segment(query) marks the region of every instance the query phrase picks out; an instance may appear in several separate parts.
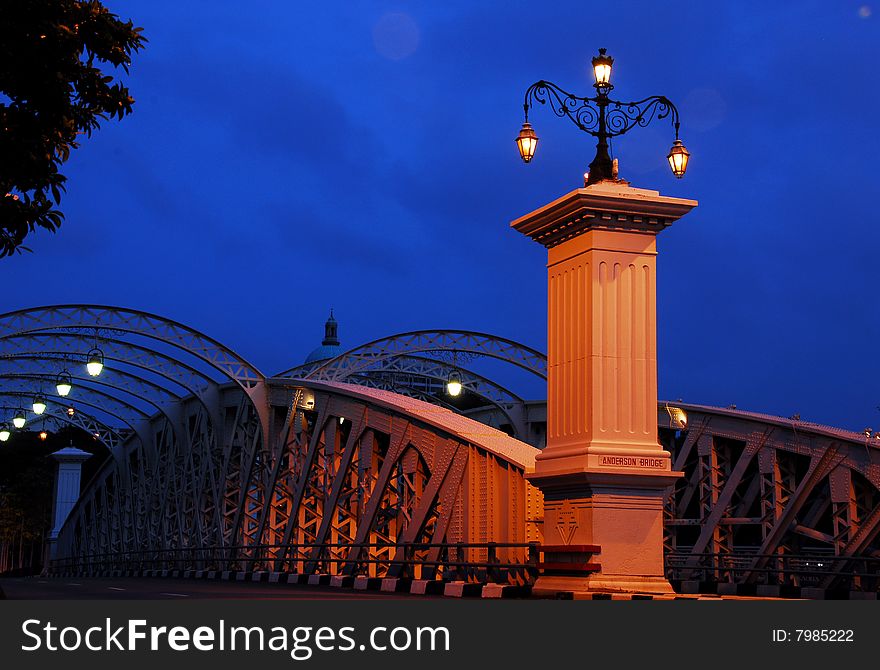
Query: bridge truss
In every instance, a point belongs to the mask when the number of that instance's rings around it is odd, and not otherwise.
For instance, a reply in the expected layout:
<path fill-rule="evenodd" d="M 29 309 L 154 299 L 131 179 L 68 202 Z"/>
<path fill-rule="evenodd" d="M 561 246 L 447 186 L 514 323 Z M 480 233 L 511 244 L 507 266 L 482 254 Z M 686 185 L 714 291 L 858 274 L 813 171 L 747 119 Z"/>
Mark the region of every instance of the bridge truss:
<path fill-rule="evenodd" d="M 517 439 L 542 433 L 546 412 L 503 385 L 468 368 L 481 357 L 505 361 L 546 380 L 546 358 L 539 352 L 506 339 L 463 331 L 417 331 L 370 342 L 333 359 L 299 366 L 269 379 L 223 345 L 180 324 L 137 311 L 97 306 L 59 306 L 0 315 L 0 410 L 11 415 L 40 391 L 47 396 L 48 410 L 30 422 L 68 422 L 103 440 L 113 455 L 83 494 L 59 537 L 59 553 L 74 561 L 101 559 L 121 568 L 133 566 L 282 571 L 313 574 L 420 577 L 486 573 L 488 563 L 506 566 L 501 578 L 520 582 L 535 574 L 541 520 L 542 499 L 523 477 L 538 451 Z M 661 402 L 659 439 L 684 475 L 666 497 L 665 544 L 669 577 L 679 583 L 878 591 L 880 581 L 880 440 L 794 419 L 677 403 L 688 418 L 686 426 Z M 105 353 L 105 372 L 97 379 L 82 371 L 85 352 L 97 343 Z M 443 392 L 452 370 L 459 372 L 471 406 L 467 409 Z M 63 368 L 71 372 L 75 392 L 67 399 L 52 395 L 55 377 Z M 504 431 L 484 427 L 461 416 L 465 411 Z"/>
<path fill-rule="evenodd" d="M 665 544 L 669 576 L 674 579 L 717 584 L 761 585 L 779 588 L 807 588 L 877 592 L 880 585 L 880 443 L 870 436 L 795 420 L 727 409 L 677 404 L 688 414 L 688 430 L 678 431 L 670 415 L 661 408 L 661 441 L 672 453 L 674 469 L 685 473 L 666 499 Z"/>
<path fill-rule="evenodd" d="M 258 417 L 239 392 L 226 392 L 221 410 L 234 430 L 220 435 L 221 450 L 214 453 L 209 445 L 194 440 L 186 451 L 170 455 L 149 486 L 137 485 L 143 475 L 133 460 L 122 466 L 108 466 L 83 495 L 63 530 L 63 556 L 111 557 L 117 567 L 137 562 L 156 567 L 283 572 L 379 577 L 431 578 L 447 569 L 488 562 L 491 543 L 493 562 L 504 568 L 506 579 L 523 582 L 530 541 L 536 541 L 540 495 L 523 477 L 538 450 L 448 410 L 382 390 L 332 382 L 271 383 L 272 426 L 268 443 L 263 441 Z M 137 511 L 130 520 L 118 513 L 124 499 Z"/>

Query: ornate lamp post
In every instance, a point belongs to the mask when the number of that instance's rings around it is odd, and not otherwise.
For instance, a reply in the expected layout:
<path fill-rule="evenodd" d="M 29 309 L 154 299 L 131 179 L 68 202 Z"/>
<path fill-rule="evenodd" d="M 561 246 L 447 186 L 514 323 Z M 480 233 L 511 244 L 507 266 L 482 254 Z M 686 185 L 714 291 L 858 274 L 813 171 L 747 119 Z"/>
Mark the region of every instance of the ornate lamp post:
<path fill-rule="evenodd" d="M 608 96 L 613 87 L 610 81 L 613 61 L 604 48 L 591 60 L 597 94 L 595 97 L 581 97 L 568 92 L 550 82 L 542 80 L 531 85 L 526 91 L 524 105 L 525 120 L 516 142 L 522 159 L 527 163 L 532 160 L 537 146 L 538 138 L 529 121 L 529 111 L 535 103 L 548 104 L 557 116 L 569 118 L 580 130 L 598 138 L 596 156 L 590 164 L 587 185 L 615 178 L 608 142 L 610 138 L 623 135 L 637 126 L 645 127 L 655 120 L 670 119 L 675 131 L 674 141 L 667 157 L 673 173 L 677 178 L 684 177 L 690 155 L 679 138 L 680 120 L 678 110 L 670 100 L 663 96 L 652 96 L 639 101 L 627 102 L 613 100 Z"/>
<path fill-rule="evenodd" d="M 670 454 L 658 443 L 656 323 L 656 236 L 698 204 L 692 200 L 662 196 L 658 191 L 631 187 L 627 182 L 615 178 L 607 141 L 658 119 L 669 119 L 676 133 L 668 158 L 676 178 L 685 174 L 689 155 L 678 137 L 679 114 L 668 98 L 657 96 L 634 102 L 619 102 L 609 98 L 613 60 L 602 50 L 592 61 L 597 96 L 580 98 L 542 80 L 527 88 L 524 106 L 527 115 L 534 102 L 549 104 L 556 114 L 597 138 L 597 150 L 584 185 L 511 222 L 511 227 L 547 248 L 548 306 L 548 369 L 547 442 L 527 477 L 544 495 L 543 560 L 534 592 L 547 595 L 596 591 L 671 592 L 671 584 L 665 579 L 662 547 L 664 493 L 682 473 L 673 470 Z M 528 162 L 533 158 L 538 139 L 527 118 L 517 142 L 522 159 Z M 686 425 L 686 415 L 677 413 L 678 426 Z"/>

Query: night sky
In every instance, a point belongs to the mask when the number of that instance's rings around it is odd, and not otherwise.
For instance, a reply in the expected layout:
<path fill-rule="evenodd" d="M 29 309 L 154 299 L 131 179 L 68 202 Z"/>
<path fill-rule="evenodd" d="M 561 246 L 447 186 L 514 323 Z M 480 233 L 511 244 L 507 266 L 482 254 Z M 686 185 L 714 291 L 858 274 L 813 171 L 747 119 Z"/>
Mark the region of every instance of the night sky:
<path fill-rule="evenodd" d="M 520 162 L 513 140 L 522 121 L 522 93 L 542 77 L 580 95 L 593 94 L 588 60 L 603 46 L 615 57 L 613 97 L 629 101 L 660 93 L 674 100 L 682 115 L 682 137 L 693 156 L 686 179 L 674 180 L 665 161 L 673 131 L 664 121 L 634 131 L 612 145 L 623 177 L 640 187 L 699 200 L 700 206 L 659 236 L 659 365 L 661 398 L 755 410 L 852 428 L 880 427 L 880 306 L 877 299 L 878 215 L 875 207 L 880 99 L 880 8 L 858 2 L 388 2 L 294 3 L 289 1 L 188 3 L 105 0 L 110 9 L 142 26 L 149 41 L 127 79 L 136 102 L 134 114 L 120 122 L 107 122 L 67 163 L 66 222 L 58 234 L 38 233 L 27 240 L 35 252 L 0 261 L 0 311 L 58 303 L 100 303 L 137 308 L 182 321 L 222 341 L 269 374 L 296 365 L 319 343 L 328 309 L 335 308 L 344 346 L 415 328 L 461 328 L 494 333 L 546 350 L 546 250 L 508 228 L 509 221 L 579 186 L 595 142 L 544 107 L 530 115 L 541 141 L 531 165 Z"/>

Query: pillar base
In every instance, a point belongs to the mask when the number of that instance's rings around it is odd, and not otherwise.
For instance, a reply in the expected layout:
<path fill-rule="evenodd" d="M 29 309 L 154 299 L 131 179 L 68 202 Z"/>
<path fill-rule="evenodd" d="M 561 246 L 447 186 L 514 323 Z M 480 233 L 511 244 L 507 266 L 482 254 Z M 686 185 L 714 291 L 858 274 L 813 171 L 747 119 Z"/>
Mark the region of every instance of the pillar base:
<path fill-rule="evenodd" d="M 533 588 L 533 593 L 552 596 L 561 591 L 578 593 L 603 592 L 674 593 L 665 575 L 663 551 L 663 507 L 665 490 L 683 473 L 669 471 L 657 472 L 643 470 L 589 469 L 565 472 L 538 470 L 526 477 L 544 493 L 544 568 Z"/>

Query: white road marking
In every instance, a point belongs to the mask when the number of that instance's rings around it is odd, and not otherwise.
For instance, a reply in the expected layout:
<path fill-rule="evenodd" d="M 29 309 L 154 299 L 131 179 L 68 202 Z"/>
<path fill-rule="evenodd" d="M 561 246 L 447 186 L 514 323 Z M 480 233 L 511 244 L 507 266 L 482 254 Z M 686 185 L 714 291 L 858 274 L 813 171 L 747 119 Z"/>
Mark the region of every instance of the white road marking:
<path fill-rule="evenodd" d="M 107 586 L 108 590 L 120 591 L 124 591 L 127 589 L 116 587 L 108 587 Z"/>
<path fill-rule="evenodd" d="M 164 592 L 159 594 L 160 595 L 164 596 L 177 597 L 189 597 L 189 594 L 171 593 Z"/>
<path fill-rule="evenodd" d="M 72 586 L 80 586 L 83 584 L 79 583 L 67 583 L 67 585 Z"/>

